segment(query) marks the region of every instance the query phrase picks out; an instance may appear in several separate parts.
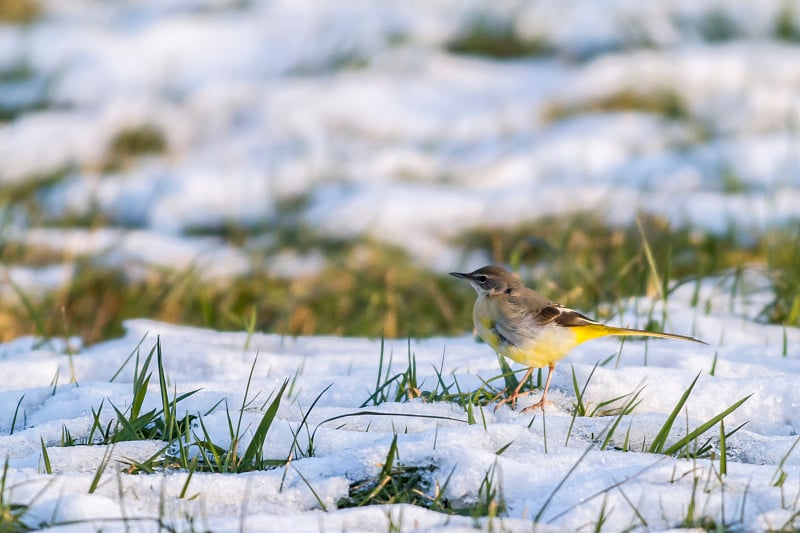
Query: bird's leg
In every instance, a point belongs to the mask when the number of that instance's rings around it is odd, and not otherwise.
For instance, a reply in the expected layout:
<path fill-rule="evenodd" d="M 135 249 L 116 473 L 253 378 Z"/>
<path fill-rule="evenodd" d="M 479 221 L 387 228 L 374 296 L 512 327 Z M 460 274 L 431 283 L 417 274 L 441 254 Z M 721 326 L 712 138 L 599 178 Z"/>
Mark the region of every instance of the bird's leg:
<path fill-rule="evenodd" d="M 542 397 L 540 401 L 522 410 L 522 412 L 529 412 L 529 411 L 541 408 L 544 412 L 544 406 L 546 402 L 546 396 L 548 391 L 552 376 L 555 365 L 550 364 L 549 367 L 548 374 L 545 385 L 544 390 Z"/>
<path fill-rule="evenodd" d="M 533 367 L 529 367 L 525 375 L 522 380 L 520 380 L 517 386 L 514 390 L 512 394 L 498 402 L 495 407 L 495 412 L 501 404 L 510 402 L 513 411 L 515 408 L 517 399 L 519 395 L 520 390 L 524 384 L 528 379 L 532 373 L 534 369 Z"/>

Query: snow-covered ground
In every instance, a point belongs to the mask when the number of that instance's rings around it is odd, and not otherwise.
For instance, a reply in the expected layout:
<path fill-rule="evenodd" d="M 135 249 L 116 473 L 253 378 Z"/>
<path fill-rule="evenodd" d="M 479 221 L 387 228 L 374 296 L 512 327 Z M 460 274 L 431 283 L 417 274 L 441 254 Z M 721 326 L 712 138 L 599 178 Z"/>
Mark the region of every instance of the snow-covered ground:
<path fill-rule="evenodd" d="M 23 80 L 0 81 L 0 106 L 11 107 L 31 92 L 40 95 L 39 106 L 0 126 L 0 184 L 20 184 L 62 171 L 68 174 L 39 198 L 49 218 L 100 212 L 116 225 L 162 233 L 221 229 L 231 222 L 244 227 L 275 227 L 285 222 L 280 206 L 290 198 L 307 198 L 294 218 L 327 236 L 370 236 L 402 246 L 430 267 L 446 272 L 458 258 L 447 239 L 469 228 L 512 225 L 541 216 L 591 210 L 604 214 L 613 223 L 629 223 L 639 209 L 712 231 L 758 231 L 800 216 L 800 146 L 796 125 L 800 116 L 800 47 L 775 37 L 778 22 L 800 28 L 795 2 L 581 1 L 557 6 L 549 2 L 398 1 L 394 2 L 309 1 L 257 2 L 182 0 L 144 2 L 52 1 L 39 21 L 29 26 L 0 26 L 0 72 L 27 72 Z M 445 45 L 479 25 L 510 28 L 519 38 L 545 43 L 547 54 L 506 61 L 447 52 Z M 112 170 L 103 167 L 112 137 L 123 130 L 147 125 L 163 132 L 166 151 Z M 577 109 L 618 94 L 653 94 L 662 91 L 678 99 L 679 116 L 672 121 L 655 108 L 607 109 L 559 117 L 553 109 Z M 10 217 L 26 229 L 26 216 Z M 176 250 L 178 264 L 187 258 Z"/>
<path fill-rule="evenodd" d="M 571 367 L 582 387 L 596 363 L 618 353 L 617 340 L 599 340 L 581 346 L 557 368 L 546 414 L 513 412 L 509 407 L 475 409 L 476 424 L 468 425 L 466 412 L 455 403 L 411 401 L 367 407 L 371 414 L 324 422 L 333 416 L 357 414 L 376 386 L 381 341 L 328 337 L 289 338 L 257 334 L 248 341 L 246 333 L 222 333 L 140 320 L 129 322 L 126 337 L 93 346 L 72 356 L 72 369 L 62 346 L 36 347 L 34 338 L 21 338 L 0 347 L 0 433 L 0 455 L 9 458 L 6 501 L 31 505 L 24 519 L 28 525 L 77 521 L 105 530 L 156 531 L 157 517 L 181 530 L 190 524 L 215 531 L 317 531 L 321 530 L 388 531 L 390 518 L 406 530 L 459 530 L 472 526 L 472 520 L 409 507 L 336 510 L 336 502 L 347 495 L 349 483 L 377 475 L 396 433 L 400 464 L 436 467 L 430 475 L 442 485 L 452 472 L 443 497 L 464 504 L 477 500 L 482 477 L 496 464 L 494 481 L 508 510 L 493 526 L 515 531 L 531 531 L 533 517 L 545 508 L 538 521 L 565 530 L 577 530 L 597 522 L 605 505 L 606 528 L 614 532 L 630 527 L 658 530 L 679 525 L 695 506 L 694 515 L 749 531 L 797 524 L 800 450 L 792 451 L 800 424 L 800 331 L 758 324 L 731 312 L 727 296 L 714 293 L 711 282 L 701 292 L 711 311 L 707 314 L 687 305 L 680 294 L 668 305 L 669 329 L 698 336 L 712 343 L 707 347 L 673 341 L 625 342 L 618 359 L 596 369 L 583 397 L 590 410 L 601 402 L 641 389 L 641 404 L 622 420 L 608 450 L 599 448 L 615 416 L 577 417 L 570 430 L 573 402 Z M 125 475 L 123 460 L 145 461 L 165 444 L 157 441 L 123 442 L 113 446 L 111 463 L 94 494 L 87 493 L 108 446 L 60 447 L 65 427 L 76 440 L 89 436 L 93 411 L 100 411 L 103 425 L 112 420 L 111 403 L 123 412 L 132 403 L 132 362 L 110 381 L 139 343 L 143 358 L 159 335 L 165 370 L 177 393 L 200 390 L 179 404 L 181 412 L 202 414 L 212 441 L 225 448 L 230 440 L 222 399 L 236 413 L 257 354 L 249 398 L 258 397 L 244 413 L 244 449 L 263 413 L 260 407 L 285 379 L 296 376 L 295 384 L 281 405 L 264 447 L 268 458 L 287 458 L 295 432 L 304 451 L 309 437 L 300 423 L 317 396 L 330 385 L 308 417 L 308 428 L 314 433 L 314 455 L 296 459 L 289 467 L 246 474 L 194 474 L 184 498 L 178 497 L 188 478 L 184 472 Z M 467 337 L 411 340 L 421 390 L 433 390 L 439 367 L 447 383 L 456 380 L 467 391 L 498 374 L 497 360 L 490 348 Z M 668 440 L 669 444 L 745 396 L 753 395 L 724 420 L 727 430 L 747 424 L 727 440 L 727 475 L 720 475 L 720 459 L 681 459 L 637 451 L 650 444 L 677 401 L 698 373 L 700 378 Z M 384 354 L 394 356 L 393 373 L 406 369 L 408 346 L 404 340 L 387 342 Z M 162 406 L 155 376 L 142 412 Z M 53 475 L 44 474 L 42 440 L 47 447 Z M 719 455 L 717 425 L 699 443 L 709 437 Z M 10 435 L 14 407 L 20 402 L 16 430 Z M 782 470 L 789 474 L 781 488 L 773 484 Z M 627 438 L 633 451 L 621 451 Z M 538 392 L 520 402 L 531 404 Z M 67 384 L 73 372 L 78 384 Z"/>
<path fill-rule="evenodd" d="M 41 185 L 30 205 L 0 205 L 0 237 L 64 256 L 48 265 L 0 264 L 0 299 L 39 295 L 66 284 L 76 256 L 92 256 L 101 266 L 137 265 L 196 272 L 221 282 L 252 270 L 249 252 L 286 225 L 302 225 L 325 237 L 366 237 L 404 247 L 417 261 L 439 272 L 480 266 L 487 258 L 464 255 L 452 238 L 471 228 L 514 225 L 545 216 L 591 211 L 615 224 L 630 225 L 641 210 L 708 232 L 752 235 L 800 220 L 800 3 L 786 0 L 577 0 L 572 2 L 424 0 L 279 0 L 42 0 L 42 15 L 30 25 L 0 25 L 0 117 L 0 194 Z M 475 411 L 476 425 L 456 403 L 411 401 L 369 407 L 375 413 L 322 423 L 337 415 L 354 414 L 376 386 L 380 346 L 378 340 L 218 333 L 140 320 L 129 322 L 127 336 L 73 352 L 61 342 L 21 337 L 0 346 L 0 458 L 9 458 L 1 504 L 24 503 L 26 525 L 59 524 L 58 530 L 158 530 L 157 517 L 179 530 L 322 531 L 468 530 L 474 520 L 405 506 L 334 510 L 351 482 L 376 475 L 396 433 L 401 464 L 432 466 L 449 502 L 473 503 L 492 464 L 506 509 L 501 526 L 512 531 L 593 529 L 602 516 L 606 530 L 671 528 L 691 514 L 748 531 L 800 526 L 800 467 L 800 331 L 753 320 L 770 296 L 768 284 L 757 278 L 747 300 L 718 280 L 704 280 L 698 306 L 688 285 L 670 296 L 666 329 L 703 338 L 709 347 L 662 341 L 596 341 L 578 348 L 557 370 L 546 416 L 490 407 Z M 201 390 L 179 404 L 190 413 L 202 413 L 216 445 L 227 446 L 228 425 L 220 400 L 239 406 L 257 353 L 251 393 L 261 399 L 244 413 L 246 441 L 262 416 L 262 401 L 288 378 L 297 377 L 267 438 L 267 456 L 285 459 L 303 417 L 316 397 L 330 385 L 308 417 L 316 451 L 285 468 L 235 475 L 195 473 L 188 485 L 186 472 L 128 475 L 120 459 L 146 460 L 165 444 L 152 441 L 61 448 L 64 427 L 78 440 L 91 433 L 93 408 L 109 423 L 112 403 L 124 412 L 132 401 L 132 362 L 111 379 L 145 334 L 143 355 L 160 335 L 168 379 L 178 392 Z M 469 391 L 499 373 L 497 359 L 488 347 L 465 337 L 411 340 L 422 388 L 435 387 L 437 370 Z M 727 475 L 720 475 L 719 455 L 694 461 L 622 449 L 647 447 L 697 373 L 700 377 L 669 438 L 670 443 L 747 395 L 753 395 L 724 420 L 727 431 L 747 423 L 727 440 Z M 481 25 L 505 28 L 524 41 L 542 43 L 543 54 L 507 60 L 448 52 L 448 44 Z M 585 395 L 589 406 L 639 390 L 642 403 L 621 422 L 609 449 L 599 449 L 613 416 L 573 418 L 572 364 L 581 385 L 597 362 L 609 360 L 595 371 Z M 111 140 L 122 131 L 151 127 L 163 134 L 165 150 L 109 166 Z M 267 260 L 274 275 L 290 277 L 320 271 L 328 260 L 320 250 L 292 250 L 290 242 Z M 632 302 L 614 323 L 643 326 L 651 301 Z M 232 225 L 252 232 L 242 246 L 212 235 Z M 397 372 L 406 367 L 406 342 L 387 342 Z M 107 227 L 65 227 L 61 222 L 100 214 Z M 113 458 L 95 492 L 88 491 L 107 451 Z M 144 410 L 161 405 L 154 378 Z M 43 442 L 54 474 L 44 474 Z M 718 446 L 716 425 L 707 435 Z"/>

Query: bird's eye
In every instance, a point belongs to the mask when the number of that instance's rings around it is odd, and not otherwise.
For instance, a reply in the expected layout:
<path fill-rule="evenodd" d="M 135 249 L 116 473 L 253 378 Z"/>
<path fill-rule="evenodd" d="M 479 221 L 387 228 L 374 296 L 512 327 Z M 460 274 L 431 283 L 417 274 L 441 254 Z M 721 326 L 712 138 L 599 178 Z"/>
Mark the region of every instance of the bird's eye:
<path fill-rule="evenodd" d="M 479 283 L 484 283 L 488 280 L 487 276 L 483 275 L 480 275 L 478 278 Z"/>

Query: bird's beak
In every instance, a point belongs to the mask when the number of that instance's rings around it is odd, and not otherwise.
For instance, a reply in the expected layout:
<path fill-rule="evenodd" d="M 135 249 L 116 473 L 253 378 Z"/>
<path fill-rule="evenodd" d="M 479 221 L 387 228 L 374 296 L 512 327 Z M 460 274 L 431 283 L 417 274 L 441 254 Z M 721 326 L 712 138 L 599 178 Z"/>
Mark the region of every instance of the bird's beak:
<path fill-rule="evenodd" d="M 466 279 L 470 279 L 470 275 L 467 273 L 450 272 L 449 275 L 450 275 L 457 278 Z"/>

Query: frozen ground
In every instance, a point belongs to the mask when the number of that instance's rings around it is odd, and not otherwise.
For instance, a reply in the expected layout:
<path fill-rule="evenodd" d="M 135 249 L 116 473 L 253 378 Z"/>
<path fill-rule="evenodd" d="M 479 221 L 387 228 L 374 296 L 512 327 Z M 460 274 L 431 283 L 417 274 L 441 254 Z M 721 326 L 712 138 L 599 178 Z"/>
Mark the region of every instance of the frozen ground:
<path fill-rule="evenodd" d="M 289 338 L 256 334 L 244 350 L 247 334 L 214 332 L 141 320 L 129 322 L 127 336 L 88 348 L 71 357 L 77 384 L 68 384 L 72 371 L 62 346 L 35 346 L 35 340 L 25 337 L 0 346 L 0 453 L 9 459 L 6 501 L 31 505 L 24 519 L 29 525 L 76 522 L 105 530 L 155 531 L 157 517 L 177 528 L 209 528 L 214 531 L 262 530 L 279 531 L 388 531 L 390 518 L 405 529 L 456 531 L 472 527 L 473 519 L 443 515 L 415 507 L 335 509 L 351 482 L 377 475 L 395 433 L 401 464 L 436 467 L 430 475 L 441 483 L 453 472 L 443 496 L 452 502 L 475 502 L 483 475 L 496 463 L 495 480 L 508 511 L 494 527 L 530 532 L 533 518 L 544 507 L 539 522 L 572 532 L 596 523 L 605 505 L 607 531 L 633 527 L 656 530 L 677 526 L 690 512 L 746 531 L 797 525 L 800 451 L 791 452 L 800 426 L 800 331 L 755 323 L 741 316 L 748 304 L 737 299 L 731 313 L 728 297 L 709 281 L 700 294 L 710 313 L 688 306 L 680 293 L 668 305 L 668 329 L 708 339 L 710 347 L 699 347 L 675 341 L 626 342 L 618 358 L 597 369 L 584 394 L 589 406 L 642 389 L 642 402 L 630 416 L 624 416 L 608 450 L 599 450 L 603 434 L 616 416 L 578 417 L 570 431 L 574 395 L 570 367 L 583 385 L 594 364 L 618 353 L 617 340 L 594 341 L 579 348 L 557 368 L 546 416 L 488 407 L 476 412 L 476 424 L 468 425 L 466 412 L 455 403 L 411 401 L 368 407 L 374 414 L 323 422 L 337 415 L 356 414 L 375 388 L 381 342 L 375 340 L 322 337 Z M 123 475 L 125 458 L 144 461 L 164 444 L 156 441 L 118 443 L 111 451 L 112 461 L 95 493 L 87 493 L 108 446 L 59 447 L 65 427 L 75 439 L 87 439 L 93 413 L 106 403 L 101 422 L 111 421 L 110 403 L 125 411 L 131 403 L 132 362 L 111 383 L 111 379 L 140 341 L 143 357 L 153 344 L 160 335 L 166 373 L 178 393 L 200 389 L 179 405 L 187 413 L 201 413 L 213 441 L 224 448 L 230 444 L 222 400 L 235 407 L 241 405 L 250 368 L 258 354 L 249 395 L 261 397 L 244 413 L 244 448 L 262 415 L 259 406 L 285 379 L 298 376 L 293 389 L 282 403 L 265 445 L 267 457 L 286 458 L 298 428 L 302 450 L 308 441 L 300 422 L 317 395 L 330 385 L 308 417 L 309 428 L 317 428 L 313 456 L 297 458 L 290 467 L 246 474 L 194 474 L 184 500 L 178 497 L 186 482 L 186 473 Z M 749 394 L 751 398 L 724 420 L 727 430 L 747 424 L 727 440 L 727 475 L 721 477 L 719 459 L 691 460 L 635 451 L 621 452 L 626 432 L 633 450 L 650 443 L 685 389 L 699 372 L 699 381 L 667 442 L 671 442 Z M 422 389 L 433 389 L 440 366 L 445 380 L 473 391 L 497 373 L 497 360 L 489 348 L 467 337 L 411 341 Z M 394 372 L 406 369 L 407 341 L 387 342 L 386 353 L 394 355 Z M 161 406 L 157 384 L 152 383 L 143 411 Z M 53 475 L 43 474 L 42 440 L 47 446 Z M 16 430 L 10 435 L 14 406 L 20 404 Z M 789 474 L 781 489 L 773 484 L 782 470 Z M 619 316 L 618 322 L 635 323 L 635 313 Z M 717 450 L 718 427 L 708 433 Z M 534 402 L 538 392 L 521 404 Z"/>

